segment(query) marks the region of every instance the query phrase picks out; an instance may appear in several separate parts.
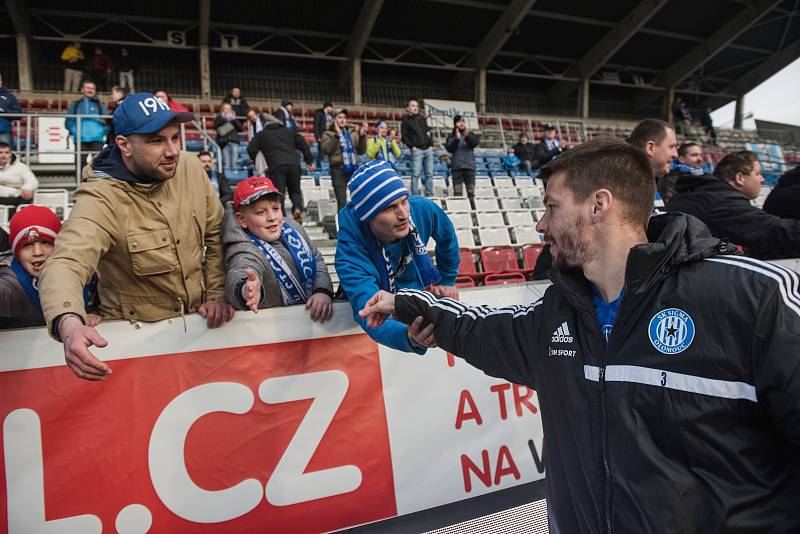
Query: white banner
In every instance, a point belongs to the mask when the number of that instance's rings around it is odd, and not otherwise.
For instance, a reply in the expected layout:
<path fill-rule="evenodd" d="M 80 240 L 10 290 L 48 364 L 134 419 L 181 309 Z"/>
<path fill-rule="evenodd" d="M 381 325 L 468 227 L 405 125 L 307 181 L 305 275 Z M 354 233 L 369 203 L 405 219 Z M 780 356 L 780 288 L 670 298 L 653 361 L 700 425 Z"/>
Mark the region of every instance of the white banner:
<path fill-rule="evenodd" d="M 75 149 L 73 141 L 69 133 L 64 126 L 65 122 L 65 118 L 53 117 L 38 117 L 38 130 L 37 141 L 39 154 L 38 159 L 39 163 L 74 163 L 75 159 Z"/>
<path fill-rule="evenodd" d="M 445 100 L 427 99 L 424 100 L 424 107 L 429 126 L 450 129 L 454 127 L 453 119 L 456 115 L 460 115 L 464 117 L 468 129 L 477 130 L 479 127 L 476 107 L 474 102 Z"/>

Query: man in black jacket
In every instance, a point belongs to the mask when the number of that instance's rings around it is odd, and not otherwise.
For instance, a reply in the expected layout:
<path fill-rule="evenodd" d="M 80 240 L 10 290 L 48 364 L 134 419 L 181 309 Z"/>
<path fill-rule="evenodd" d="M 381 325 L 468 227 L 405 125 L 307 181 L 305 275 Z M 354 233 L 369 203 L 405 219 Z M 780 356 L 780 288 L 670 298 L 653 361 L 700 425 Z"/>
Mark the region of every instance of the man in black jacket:
<path fill-rule="evenodd" d="M 669 123 L 656 119 L 644 119 L 632 131 L 629 138 L 629 143 L 643 151 L 648 158 L 651 168 L 652 175 L 656 178 L 669 172 L 671 163 L 677 156 L 677 141 L 674 128 Z"/>
<path fill-rule="evenodd" d="M 541 142 L 534 146 L 534 155 L 538 166 L 543 166 L 560 154 L 565 151 L 568 147 L 558 138 L 555 126 L 551 124 L 544 124 L 545 135 Z"/>
<path fill-rule="evenodd" d="M 242 97 L 240 88 L 236 87 L 232 87 L 228 95 L 223 99 L 222 103 L 229 103 L 231 106 L 237 118 L 245 117 L 250 107 L 246 99 Z"/>
<path fill-rule="evenodd" d="M 776 186 L 770 193 L 766 199 L 763 208 L 765 212 L 778 216 L 778 217 L 800 219 L 800 165 L 792 170 L 786 172 L 779 180 Z"/>
<path fill-rule="evenodd" d="M 519 134 L 518 143 L 512 147 L 516 156 L 520 161 L 520 168 L 524 168 L 530 176 L 532 169 L 538 167 L 538 163 L 534 154 L 534 145 L 530 142 L 527 134 L 523 132 Z"/>
<path fill-rule="evenodd" d="M 705 173 L 702 168 L 703 160 L 702 148 L 697 143 L 691 142 L 687 142 L 682 144 L 678 149 L 678 160 L 670 165 L 670 172 L 657 178 L 657 189 L 665 204 L 675 195 L 676 183 L 680 177 L 687 174 L 696 175 L 701 175 Z"/>
<path fill-rule="evenodd" d="M 800 360 L 800 297 L 797 273 L 752 259 L 735 256 L 727 243 L 712 237 L 698 219 L 674 212 L 649 219 L 655 187 L 648 160 L 638 150 L 619 141 L 597 139 L 571 149 L 542 170 L 549 180 L 545 201 L 547 210 L 538 227 L 552 247 L 556 270 L 543 298 L 529 305 L 503 308 L 473 307 L 417 290 L 375 294 L 361 313 L 374 326 L 390 313 L 407 324 L 419 317 L 428 324 L 427 346 L 435 343 L 491 375 L 534 388 L 538 394 L 543 421 L 550 527 L 555 532 L 796 532 L 800 530 Z"/>
<path fill-rule="evenodd" d="M 314 169 L 313 161 L 310 150 L 304 139 L 298 132 L 289 130 L 284 124 L 269 114 L 264 114 L 268 124 L 248 143 L 248 153 L 251 159 L 255 160 L 259 151 L 263 154 L 269 169 L 269 176 L 282 194 L 288 189 L 292 205 L 293 215 L 298 222 L 301 218 L 303 202 L 300 186 L 301 171 L 298 161 L 297 150 L 301 151 L 309 171 Z"/>
<path fill-rule="evenodd" d="M 677 193 L 666 206 L 667 211 L 679 211 L 693 215 L 703 221 L 715 237 L 724 238 L 744 247 L 747 255 L 761 259 L 795 258 L 800 256 L 800 220 L 778 217 L 752 205 L 750 201 L 758 196 L 763 181 L 758 160 L 751 151 L 731 152 L 721 160 L 715 170 L 715 175 L 685 175 L 680 177 L 676 185 Z"/>
<path fill-rule="evenodd" d="M 317 143 L 318 155 L 317 165 L 321 166 L 322 153 L 319 149 L 321 138 L 326 129 L 328 124 L 334 119 L 332 114 L 334 110 L 332 103 L 326 100 L 321 108 L 315 110 L 313 121 L 314 135 Z"/>
<path fill-rule="evenodd" d="M 226 176 L 215 168 L 212 155 L 209 151 L 202 151 L 197 153 L 197 157 L 201 162 L 223 206 L 229 201 L 233 199 L 233 194 L 228 180 Z"/>
<path fill-rule="evenodd" d="M 475 209 L 474 200 L 475 178 L 475 164 L 474 148 L 480 143 L 480 136 L 469 130 L 464 119 L 461 115 L 455 115 L 454 120 L 454 127 L 446 142 L 446 150 L 452 154 L 451 162 L 454 196 L 462 196 L 462 187 L 466 186 L 467 195 L 473 210 Z"/>
<path fill-rule="evenodd" d="M 433 141 L 432 134 L 425 117 L 421 115 L 418 100 L 410 99 L 407 105 L 407 114 L 401 122 L 401 132 L 402 142 L 411 150 L 411 165 L 412 169 L 411 184 L 411 195 L 420 194 L 418 180 L 421 179 L 424 187 L 425 196 L 433 196 L 433 183 L 432 179 L 434 166 L 433 157 Z"/>

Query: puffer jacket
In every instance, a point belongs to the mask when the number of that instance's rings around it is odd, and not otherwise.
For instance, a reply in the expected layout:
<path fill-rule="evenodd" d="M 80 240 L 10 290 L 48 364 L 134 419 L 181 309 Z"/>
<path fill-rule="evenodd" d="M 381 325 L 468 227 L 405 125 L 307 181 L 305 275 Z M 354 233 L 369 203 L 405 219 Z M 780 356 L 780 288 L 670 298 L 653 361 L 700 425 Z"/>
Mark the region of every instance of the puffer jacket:
<path fill-rule="evenodd" d="M 397 317 L 407 324 L 420 315 L 433 324 L 438 345 L 487 373 L 537 390 L 543 423 L 550 528 L 553 533 L 623 533 L 800 532 L 800 298 L 797 273 L 750 258 L 730 255 L 731 245 L 711 237 L 706 228 L 693 217 L 672 213 L 652 218 L 648 228 L 649 243 L 632 248 L 627 264 L 624 296 L 607 343 L 597 323 L 590 284 L 579 271 L 552 274 L 553 284 L 541 299 L 528 306 L 469 308 L 456 301 L 409 289 L 399 290 L 395 303 Z"/>
<path fill-rule="evenodd" d="M 241 296 L 241 287 L 247 279 L 245 269 L 252 269 L 262 284 L 262 298 L 259 304 L 260 309 L 282 306 L 283 302 L 281 291 L 273 270 L 263 252 L 255 246 L 236 221 L 232 202 L 227 202 L 222 228 L 222 241 L 224 248 L 226 271 L 225 295 L 228 301 L 238 309 L 246 309 Z M 287 219 L 288 224 L 301 235 L 312 251 L 316 262 L 316 274 L 313 293 L 322 292 L 333 298 L 333 286 L 327 266 L 321 254 L 312 242 L 302 226 L 291 219 Z M 290 251 L 279 240 L 269 243 L 286 262 L 296 279 L 300 278 Z"/>
<path fill-rule="evenodd" d="M 108 130 L 105 119 L 97 118 L 81 117 L 80 122 L 80 142 L 86 143 L 91 142 L 104 142 Z M 67 112 L 68 115 L 95 116 L 109 114 L 107 108 L 102 104 L 97 96 L 90 98 L 84 97 L 72 103 Z M 73 138 L 77 140 L 78 130 L 78 119 L 74 117 L 70 117 L 65 120 L 65 127 Z"/>
<path fill-rule="evenodd" d="M 85 317 L 82 288 L 95 271 L 99 272 L 100 314 L 106 319 L 126 319 L 132 321 L 156 321 L 197 311 L 202 303 L 209 300 L 223 301 L 225 279 L 220 238 L 222 206 L 199 160 L 191 153 L 181 152 L 175 176 L 165 181 L 149 180 L 134 176 L 126 170 L 116 147 L 106 147 L 84 171 L 84 181 L 75 192 L 73 208 L 56 241 L 53 253 L 45 264 L 40 280 L 40 295 L 46 322 L 52 333 L 53 320 L 67 312 Z"/>

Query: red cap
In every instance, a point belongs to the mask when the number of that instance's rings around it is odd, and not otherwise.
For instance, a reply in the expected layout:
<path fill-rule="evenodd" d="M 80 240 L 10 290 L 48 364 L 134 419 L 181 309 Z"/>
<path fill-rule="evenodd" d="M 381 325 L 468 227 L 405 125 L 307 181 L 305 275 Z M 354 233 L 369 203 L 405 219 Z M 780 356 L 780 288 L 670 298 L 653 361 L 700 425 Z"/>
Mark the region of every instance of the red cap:
<path fill-rule="evenodd" d="M 9 237 L 13 253 L 16 257 L 19 251 L 24 245 L 38 241 L 50 243 L 54 243 L 56 236 L 61 228 L 61 223 L 53 211 L 46 207 L 31 205 L 22 209 L 18 209 L 10 220 Z"/>
<path fill-rule="evenodd" d="M 283 195 L 269 178 L 258 176 L 252 176 L 239 182 L 235 191 L 233 200 L 234 208 L 237 209 L 241 206 L 250 204 L 259 198 L 269 194 L 276 194 L 283 197 Z"/>

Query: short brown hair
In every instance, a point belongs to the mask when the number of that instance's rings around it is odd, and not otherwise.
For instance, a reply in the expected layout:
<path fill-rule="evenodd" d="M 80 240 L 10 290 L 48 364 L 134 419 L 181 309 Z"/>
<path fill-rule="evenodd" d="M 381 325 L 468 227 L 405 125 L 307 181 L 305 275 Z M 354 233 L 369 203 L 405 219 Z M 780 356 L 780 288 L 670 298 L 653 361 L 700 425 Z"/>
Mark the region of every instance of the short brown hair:
<path fill-rule="evenodd" d="M 659 145 L 667 135 L 667 130 L 673 130 L 673 127 L 668 123 L 658 119 L 645 119 L 638 124 L 631 133 L 629 137 L 630 144 L 644 151 L 647 142 L 652 141 Z"/>
<path fill-rule="evenodd" d="M 633 223 L 646 227 L 654 206 L 655 194 L 655 184 L 648 158 L 643 151 L 618 139 L 605 137 L 591 140 L 564 152 L 540 169 L 539 177 L 545 180 L 556 174 L 563 173 L 566 178 L 565 185 L 572 193 L 576 201 L 584 201 L 595 191 L 605 188 L 624 206 L 623 216 Z"/>
<path fill-rule="evenodd" d="M 736 174 L 740 173 L 745 174 L 750 174 L 754 171 L 755 164 L 758 160 L 755 153 L 745 150 L 728 153 L 717 165 L 713 174 L 723 180 L 730 182 L 734 181 Z"/>

